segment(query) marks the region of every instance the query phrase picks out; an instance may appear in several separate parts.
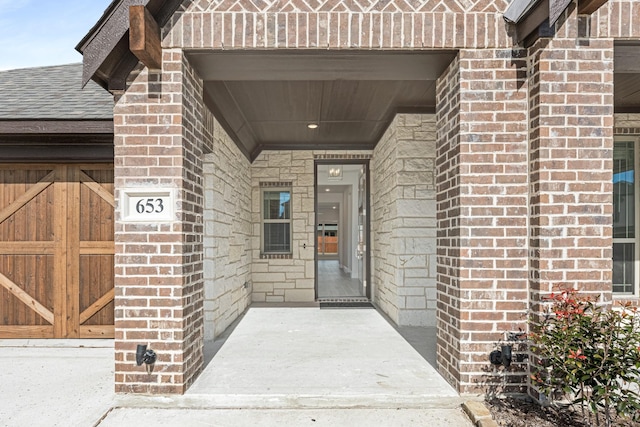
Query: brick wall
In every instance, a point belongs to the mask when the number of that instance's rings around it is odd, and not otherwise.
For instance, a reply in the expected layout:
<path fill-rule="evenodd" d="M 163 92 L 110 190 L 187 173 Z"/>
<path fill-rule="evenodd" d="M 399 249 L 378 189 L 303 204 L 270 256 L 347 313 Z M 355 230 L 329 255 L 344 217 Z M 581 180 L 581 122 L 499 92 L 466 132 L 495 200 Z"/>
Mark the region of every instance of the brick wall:
<path fill-rule="evenodd" d="M 182 56 L 181 49 L 460 49 L 460 55 L 438 81 L 437 134 L 437 240 L 438 358 L 441 372 L 461 391 L 471 391 L 486 379 L 487 355 L 506 331 L 522 327 L 528 292 L 535 310 L 540 297 L 558 280 L 606 292 L 610 283 L 611 220 L 612 76 L 612 37 L 640 37 L 640 4 L 631 0 L 611 0 L 590 17 L 577 19 L 574 6 L 560 21 L 556 38 L 541 41 L 524 54 L 513 46 L 501 13 L 509 4 L 508 0 L 351 2 L 323 3 L 286 2 L 241 3 L 192 1 L 164 29 L 165 61 L 162 74 L 134 73 L 128 90 L 115 107 L 116 198 L 121 188 L 152 185 L 177 188 L 177 214 L 171 224 L 132 225 L 116 219 L 116 378 L 118 391 L 182 392 L 193 379 L 201 364 L 202 316 L 202 157 L 203 125 L 202 86 Z M 263 153 L 251 169 L 252 225 L 251 257 L 254 301 L 309 301 L 313 294 L 313 249 L 301 250 L 301 244 L 314 241 L 311 151 Z M 294 258 L 285 260 L 260 260 L 256 199 L 260 181 L 295 181 Z M 143 341 L 157 347 L 160 357 L 156 373 L 150 379 L 133 363 L 135 344 Z M 400 293 L 384 298 L 400 307 Z M 517 384 L 525 377 L 521 371 L 512 380 Z M 388 174 L 391 169 L 380 162 L 378 168 Z M 383 281 L 391 283 L 390 269 Z M 522 64 L 528 54 L 529 69 Z M 394 222 L 381 218 L 379 224 Z"/>
<path fill-rule="evenodd" d="M 270 0 L 257 4 L 253 2 L 216 2 L 203 0 L 189 2 L 186 10 L 179 10 L 163 31 L 163 43 L 165 47 L 232 49 L 254 48 L 259 49 L 290 48 L 311 49 L 388 49 L 392 48 L 407 49 L 509 48 L 513 46 L 509 27 L 501 16 L 511 2 L 507 0 L 424 0 L 409 2 L 398 0 L 383 2 L 321 2 L 315 3 L 299 1 L 285 2 Z M 640 4 L 635 0 L 609 0 L 594 13 L 582 19 L 586 32 L 593 38 L 640 38 Z"/>
<path fill-rule="evenodd" d="M 460 214 L 459 162 L 460 150 L 460 62 L 457 56 L 438 80 L 436 89 L 437 103 L 437 156 L 436 160 L 437 220 L 437 362 L 440 373 L 456 388 L 460 387 L 459 359 L 461 334 L 459 321 L 460 317 L 459 304 L 460 293 L 459 284 L 460 269 L 459 265 L 460 249 L 460 222 L 458 218 Z"/>
<path fill-rule="evenodd" d="M 530 50 L 532 67 L 531 78 L 531 154 L 530 158 L 531 178 L 531 238 L 530 242 L 531 274 L 531 307 L 534 313 L 541 310 L 540 302 L 548 293 L 561 287 L 569 287 L 592 293 L 605 302 L 611 301 L 612 249 L 612 214 L 613 88 L 613 39 L 591 39 L 587 44 L 576 38 L 576 25 L 565 25 L 558 32 L 555 39 L 534 45 Z"/>
<path fill-rule="evenodd" d="M 203 280 L 202 271 L 202 211 L 203 199 L 201 159 L 203 150 L 202 86 L 180 51 L 165 50 L 162 76 L 144 71 L 132 74 L 127 92 L 117 101 L 114 112 L 115 146 L 116 229 L 115 234 L 115 360 L 116 392 L 183 393 L 201 369 L 203 336 L 202 309 Z M 175 190 L 175 216 L 171 221 L 159 223 L 129 223 L 124 221 L 120 198 L 123 188 L 171 188 Z M 159 354 L 156 368 L 151 376 L 134 363 L 137 344 L 147 344 Z"/>
<path fill-rule="evenodd" d="M 438 82 L 438 158 L 438 259 L 439 342 L 438 357 L 441 371 L 463 392 L 485 387 L 493 378 L 487 375 L 488 355 L 505 336 L 505 332 L 524 329 L 527 300 L 527 96 L 525 55 L 522 51 L 486 50 L 461 50 L 457 60 Z M 524 382 L 524 373 L 510 372 L 511 383 Z"/>
<path fill-rule="evenodd" d="M 589 28 L 591 37 L 596 38 L 605 38 L 609 37 L 622 38 L 640 38 L 640 4 L 635 0 L 609 0 L 589 17 Z"/>
<path fill-rule="evenodd" d="M 186 11 L 176 13 L 171 23 L 165 28 L 164 43 L 166 47 L 233 49 L 244 48 L 270 49 L 281 48 L 324 49 L 328 47 L 339 49 L 439 48 L 480 47 L 507 47 L 512 45 L 501 12 L 507 8 L 508 0 L 478 0 L 474 1 L 458 0 L 423 0 L 412 2 L 397 0 L 385 2 L 282 2 L 270 0 L 257 4 L 253 2 L 191 2 Z"/>
<path fill-rule="evenodd" d="M 435 167 L 435 117 L 431 115 L 415 115 L 399 114 L 394 120 L 374 150 L 371 174 L 372 178 L 371 200 L 372 224 L 372 269 L 375 303 L 399 325 L 436 326 L 436 268 Z"/>
<path fill-rule="evenodd" d="M 606 292 L 611 280 L 611 238 L 613 119 L 613 41 L 609 39 L 592 40 L 586 45 L 576 38 L 576 26 L 565 25 L 554 40 L 531 48 L 532 72 L 531 149 L 532 189 L 532 261 L 540 274 L 532 280 L 536 290 L 543 293 L 550 292 L 554 284 L 562 283 L 600 294 L 606 302 L 612 296 Z"/>
<path fill-rule="evenodd" d="M 203 166 L 205 184 L 204 237 L 204 300 L 205 339 L 213 339 L 226 329 L 249 305 L 251 298 L 252 236 L 250 163 L 244 156 L 208 110 L 206 109 L 207 123 L 211 123 L 211 131 L 207 138 L 213 139 L 213 151 L 205 155 Z"/>

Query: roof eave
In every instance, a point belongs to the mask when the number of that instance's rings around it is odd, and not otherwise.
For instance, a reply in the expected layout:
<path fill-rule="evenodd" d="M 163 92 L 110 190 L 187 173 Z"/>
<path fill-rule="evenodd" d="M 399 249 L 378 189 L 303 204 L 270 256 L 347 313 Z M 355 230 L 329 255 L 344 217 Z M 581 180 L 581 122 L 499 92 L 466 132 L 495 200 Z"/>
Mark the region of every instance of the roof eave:
<path fill-rule="evenodd" d="M 182 3 L 182 0 L 114 0 L 105 11 L 103 15 L 76 47 L 83 56 L 83 73 L 82 84 L 85 85 L 92 79 L 109 91 L 124 90 L 123 82 L 137 64 L 137 60 L 129 49 L 129 41 L 127 36 L 129 29 L 129 7 L 135 5 L 142 5 L 146 7 L 161 27 L 165 26 Z"/>
<path fill-rule="evenodd" d="M 531 10 L 536 4 L 540 0 L 513 0 L 512 2 L 504 13 L 503 16 L 506 21 L 513 24 L 518 24 Z"/>

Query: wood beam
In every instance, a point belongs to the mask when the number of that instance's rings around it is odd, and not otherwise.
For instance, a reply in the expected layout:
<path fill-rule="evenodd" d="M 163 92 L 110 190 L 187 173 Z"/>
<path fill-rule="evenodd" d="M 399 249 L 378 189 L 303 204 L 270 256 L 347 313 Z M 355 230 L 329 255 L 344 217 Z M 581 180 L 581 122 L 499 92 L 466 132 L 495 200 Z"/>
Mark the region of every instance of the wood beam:
<path fill-rule="evenodd" d="M 578 5 L 578 14 L 591 14 L 607 2 L 607 0 L 579 0 Z"/>
<path fill-rule="evenodd" d="M 522 42 L 535 32 L 545 20 L 547 20 L 549 16 L 549 0 L 543 0 L 536 4 L 525 17 L 516 26 L 516 36 L 518 43 Z"/>
<path fill-rule="evenodd" d="M 146 66 L 151 70 L 160 70 L 162 66 L 162 51 L 160 35 L 160 27 L 153 17 L 150 11 L 143 5 L 134 5 L 129 7 L 129 20 L 130 24 L 129 41 L 131 52 Z"/>

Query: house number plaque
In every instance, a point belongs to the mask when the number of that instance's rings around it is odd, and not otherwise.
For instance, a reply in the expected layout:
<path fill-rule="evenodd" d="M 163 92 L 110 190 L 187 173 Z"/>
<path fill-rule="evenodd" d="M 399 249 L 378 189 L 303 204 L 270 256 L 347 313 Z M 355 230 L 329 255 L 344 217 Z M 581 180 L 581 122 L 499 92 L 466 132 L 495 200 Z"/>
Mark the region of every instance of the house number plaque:
<path fill-rule="evenodd" d="M 123 220 L 130 222 L 146 222 L 171 221 L 174 217 L 174 202 L 173 191 L 170 189 L 125 189 L 122 193 Z"/>

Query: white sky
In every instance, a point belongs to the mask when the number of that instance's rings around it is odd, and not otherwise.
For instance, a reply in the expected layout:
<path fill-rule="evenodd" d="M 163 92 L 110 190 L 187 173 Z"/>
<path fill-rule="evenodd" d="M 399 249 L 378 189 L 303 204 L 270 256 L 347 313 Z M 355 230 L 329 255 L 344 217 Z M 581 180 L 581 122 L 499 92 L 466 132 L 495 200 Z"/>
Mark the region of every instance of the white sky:
<path fill-rule="evenodd" d="M 0 0 L 0 70 L 82 62 L 82 57 L 74 48 L 99 19 L 112 0 Z"/>

